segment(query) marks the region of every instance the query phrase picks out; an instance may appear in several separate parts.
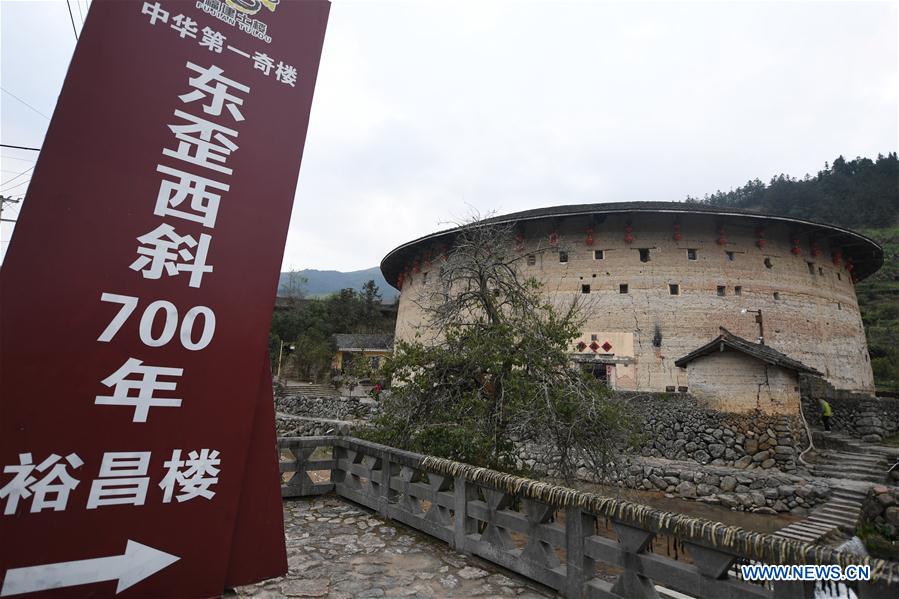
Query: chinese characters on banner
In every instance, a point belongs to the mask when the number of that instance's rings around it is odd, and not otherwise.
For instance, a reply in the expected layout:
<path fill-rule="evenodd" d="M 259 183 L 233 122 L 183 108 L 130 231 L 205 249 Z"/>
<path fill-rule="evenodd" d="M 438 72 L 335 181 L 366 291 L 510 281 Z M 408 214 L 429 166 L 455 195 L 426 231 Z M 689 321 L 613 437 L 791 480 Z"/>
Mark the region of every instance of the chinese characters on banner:
<path fill-rule="evenodd" d="M 37 594 L 207 597 L 219 595 L 225 587 L 279 574 L 286 570 L 270 378 L 266 356 L 268 331 L 329 9 L 328 1 L 242 0 L 94 0 L 68 72 L 0 278 L 0 596 Z"/>

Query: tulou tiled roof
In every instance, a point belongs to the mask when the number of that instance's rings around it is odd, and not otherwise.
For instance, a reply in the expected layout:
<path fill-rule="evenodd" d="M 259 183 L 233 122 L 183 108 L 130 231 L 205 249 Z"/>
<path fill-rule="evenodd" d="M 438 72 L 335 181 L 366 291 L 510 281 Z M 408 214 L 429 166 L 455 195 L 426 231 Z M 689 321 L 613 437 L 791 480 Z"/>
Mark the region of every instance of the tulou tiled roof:
<path fill-rule="evenodd" d="M 822 376 L 822 373 L 766 345 L 751 342 L 733 334 L 723 327 L 719 327 L 721 334 L 715 339 L 675 361 L 676 366 L 683 367 L 698 358 L 721 351 L 726 348 L 743 353 L 759 360 L 788 370 Z"/>
<path fill-rule="evenodd" d="M 666 202 L 634 201 L 553 206 L 516 212 L 484 219 L 482 225 L 502 225 L 570 217 L 599 218 L 614 214 L 673 214 L 688 218 L 692 215 L 705 215 L 763 225 L 770 222 L 785 223 L 789 226 L 817 233 L 823 238 L 832 238 L 836 244 L 845 247 L 856 266 L 854 273 L 859 281 L 881 268 L 883 261 L 883 250 L 876 242 L 857 232 L 820 221 L 773 214 L 765 214 L 737 208 L 716 206 L 695 202 Z M 389 284 L 396 286 L 399 273 L 421 252 L 431 245 L 449 245 L 459 231 L 471 225 L 462 226 L 435 232 L 406 243 L 394 249 L 383 258 L 380 266 L 382 273 Z"/>

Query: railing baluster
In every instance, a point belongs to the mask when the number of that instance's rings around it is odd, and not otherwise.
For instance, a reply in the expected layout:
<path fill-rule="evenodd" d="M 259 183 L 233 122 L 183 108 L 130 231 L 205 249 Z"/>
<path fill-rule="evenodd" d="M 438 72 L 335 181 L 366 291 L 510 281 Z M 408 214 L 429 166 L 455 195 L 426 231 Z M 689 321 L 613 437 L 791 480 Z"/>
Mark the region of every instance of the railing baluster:
<path fill-rule="evenodd" d="M 378 503 L 380 515 L 386 519 L 390 520 L 390 512 L 389 507 L 391 503 L 396 503 L 397 492 L 391 488 L 391 478 L 398 473 L 400 466 L 391 460 L 388 453 L 381 462 Z"/>
<path fill-rule="evenodd" d="M 653 541 L 654 533 L 613 520 L 613 528 L 618 534 L 624 571 L 620 574 L 612 588 L 612 592 L 622 596 L 634 599 L 656 599 L 658 595 L 652 580 L 641 574 L 642 569 L 638 555 L 645 552 L 646 548 Z"/>
<path fill-rule="evenodd" d="M 466 551 L 467 539 L 468 535 L 477 533 L 477 522 L 468 516 L 468 502 L 477 499 L 477 489 L 475 485 L 470 483 L 462 476 L 455 476 L 454 481 L 454 540 L 453 547 L 459 551 Z"/>
<path fill-rule="evenodd" d="M 569 507 L 565 509 L 566 555 L 566 565 L 565 596 L 571 599 L 579 599 L 585 595 L 584 586 L 589 579 L 593 577 L 597 563 L 585 555 L 584 542 L 586 537 L 593 534 L 596 524 L 596 517 L 576 507 Z"/>

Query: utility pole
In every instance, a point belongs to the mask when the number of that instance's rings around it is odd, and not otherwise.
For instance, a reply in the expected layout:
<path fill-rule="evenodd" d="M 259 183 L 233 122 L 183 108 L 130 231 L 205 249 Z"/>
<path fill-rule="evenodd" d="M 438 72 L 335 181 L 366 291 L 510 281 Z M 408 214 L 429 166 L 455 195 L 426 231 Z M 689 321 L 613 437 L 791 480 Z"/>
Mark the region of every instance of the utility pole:
<path fill-rule="evenodd" d="M 280 381 L 282 358 L 284 352 L 285 342 L 281 340 L 280 345 L 278 360 L 276 379 Z M 289 355 L 293 353 L 295 349 L 295 345 L 291 342 L 288 346 L 288 353 Z"/>
<path fill-rule="evenodd" d="M 16 222 L 12 219 L 2 219 L 2 212 L 4 207 L 7 203 L 12 204 L 21 202 L 21 199 L 14 199 L 10 197 L 7 197 L 0 195 L 0 222 Z"/>

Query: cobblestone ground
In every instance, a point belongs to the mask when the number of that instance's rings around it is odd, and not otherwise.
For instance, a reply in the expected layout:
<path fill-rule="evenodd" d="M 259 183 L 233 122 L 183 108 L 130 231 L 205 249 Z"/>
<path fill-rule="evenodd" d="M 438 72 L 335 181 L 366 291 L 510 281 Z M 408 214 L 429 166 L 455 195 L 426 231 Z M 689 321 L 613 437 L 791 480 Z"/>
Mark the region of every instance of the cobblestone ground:
<path fill-rule="evenodd" d="M 347 598 L 406 597 L 434 598 L 453 597 L 515 597 L 532 599 L 556 596 L 547 589 L 474 557 L 459 554 L 443 543 L 398 523 L 385 521 L 370 511 L 332 496 L 310 499 L 284 500 L 284 512 L 289 572 L 287 576 L 236 589 L 230 597 L 272 598 L 277 597 L 310 597 Z"/>

